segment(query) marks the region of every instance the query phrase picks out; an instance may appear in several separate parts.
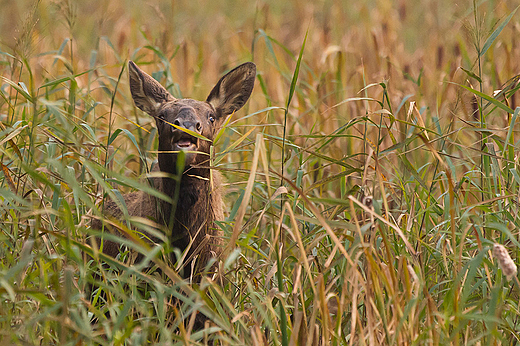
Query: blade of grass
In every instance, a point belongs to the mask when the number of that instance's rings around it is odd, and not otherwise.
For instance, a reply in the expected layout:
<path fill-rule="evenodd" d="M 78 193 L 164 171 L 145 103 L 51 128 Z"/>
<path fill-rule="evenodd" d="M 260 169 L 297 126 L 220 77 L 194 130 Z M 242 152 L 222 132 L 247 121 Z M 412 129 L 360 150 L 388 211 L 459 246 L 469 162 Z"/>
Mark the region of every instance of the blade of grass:
<path fill-rule="evenodd" d="M 301 49 L 298 58 L 291 82 L 289 93 L 286 105 L 284 117 L 283 133 L 282 142 L 282 148 L 281 171 L 282 178 L 284 174 L 284 168 L 285 158 L 284 160 L 285 152 L 286 131 L 287 125 L 287 120 L 289 109 L 295 89 L 299 74 L 300 66 L 307 38 L 308 33 L 308 29 L 307 29 Z M 283 178 L 279 184 L 283 186 Z"/>

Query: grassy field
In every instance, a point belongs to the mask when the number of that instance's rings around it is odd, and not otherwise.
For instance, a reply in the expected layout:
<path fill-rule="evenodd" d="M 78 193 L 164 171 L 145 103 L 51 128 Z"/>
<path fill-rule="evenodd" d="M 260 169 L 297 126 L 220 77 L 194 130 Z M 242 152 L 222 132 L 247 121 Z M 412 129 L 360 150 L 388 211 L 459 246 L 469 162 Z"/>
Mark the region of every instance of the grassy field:
<path fill-rule="evenodd" d="M 520 255 L 519 212 L 520 162 L 519 154 L 520 20 L 516 1 L 387 0 L 247 1 L 146 1 L 0 0 L 0 345 L 232 345 L 520 345 L 520 288 L 515 265 Z M 157 142 L 153 119 L 133 106 L 128 85 L 127 61 L 132 59 L 176 96 L 204 99 L 220 76 L 245 60 L 257 63 L 257 81 L 249 104 L 232 117 L 215 146 L 214 166 L 226 176 L 226 219 L 219 223 L 227 242 L 237 234 L 235 251 L 222 260 L 220 280 L 205 279 L 197 286 L 177 279 L 174 263 L 161 260 L 161 246 L 148 250 L 121 239 L 131 249 L 143 251 L 155 264 L 130 265 L 134 251 L 125 251 L 116 260 L 105 258 L 90 247 L 91 219 L 103 217 L 99 209 L 103 199 L 119 199 L 122 193 L 149 188 L 142 179 L 156 158 Z M 194 328 L 197 311 L 209 317 L 204 330 Z M 513 260 L 494 250 L 496 243 L 503 245 Z"/>

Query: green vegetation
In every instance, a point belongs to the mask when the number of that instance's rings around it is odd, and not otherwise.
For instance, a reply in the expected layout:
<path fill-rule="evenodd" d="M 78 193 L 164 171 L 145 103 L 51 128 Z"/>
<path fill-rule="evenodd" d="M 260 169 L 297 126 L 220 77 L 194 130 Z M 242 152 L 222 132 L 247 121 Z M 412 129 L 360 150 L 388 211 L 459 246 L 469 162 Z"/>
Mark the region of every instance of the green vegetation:
<path fill-rule="evenodd" d="M 384 0 L 254 1 L 64 1 L 3 0 L 0 18 L 0 345 L 195 345 L 200 344 L 235 345 L 512 345 L 520 342 L 519 280 L 515 275 L 506 277 L 493 255 L 493 243 L 504 245 L 516 264 L 520 254 L 519 211 L 520 164 L 519 159 L 520 18 L 514 0 L 455 3 L 449 0 L 399 1 Z M 226 176 L 227 219 L 219 223 L 232 250 L 222 261 L 220 275 L 197 286 L 179 280 L 165 248 L 119 239 L 129 248 L 116 259 L 106 258 L 90 245 L 90 220 L 103 217 L 100 211 L 103 199 L 121 199 L 121 194 L 137 189 L 150 189 L 142 179 L 156 158 L 157 142 L 153 119 L 134 107 L 128 88 L 127 60 L 134 60 L 175 95 L 202 99 L 225 71 L 247 60 L 258 65 L 258 79 L 249 104 L 231 118 L 215 146 L 214 166 Z M 209 317 L 204 330 L 193 328 L 200 310 Z M 132 265 L 134 251 L 145 252 L 147 263 Z"/>

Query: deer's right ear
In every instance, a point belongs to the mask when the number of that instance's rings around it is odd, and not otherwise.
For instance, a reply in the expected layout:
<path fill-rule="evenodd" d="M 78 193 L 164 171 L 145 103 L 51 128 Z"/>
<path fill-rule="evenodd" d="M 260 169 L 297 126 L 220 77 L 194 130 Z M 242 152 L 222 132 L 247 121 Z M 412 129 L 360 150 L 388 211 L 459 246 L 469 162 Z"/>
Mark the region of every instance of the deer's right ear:
<path fill-rule="evenodd" d="M 225 116 L 238 110 L 244 105 L 251 95 L 254 85 L 256 74 L 256 65 L 251 62 L 247 62 L 232 70 L 220 79 L 208 96 L 206 101 L 210 103 L 215 109 L 219 111 L 221 115 Z"/>
<path fill-rule="evenodd" d="M 150 76 L 139 68 L 133 61 L 129 61 L 128 65 L 129 67 L 129 77 L 131 94 L 136 106 L 150 115 L 155 115 L 156 110 L 160 107 L 160 105 L 166 102 L 176 100 L 163 86 Z"/>

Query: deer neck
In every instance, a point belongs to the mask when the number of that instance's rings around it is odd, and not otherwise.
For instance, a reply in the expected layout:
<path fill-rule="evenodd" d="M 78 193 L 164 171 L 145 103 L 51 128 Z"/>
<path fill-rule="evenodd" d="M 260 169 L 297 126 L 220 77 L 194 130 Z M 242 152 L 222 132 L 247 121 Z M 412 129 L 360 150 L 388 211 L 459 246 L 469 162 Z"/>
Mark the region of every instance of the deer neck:
<path fill-rule="evenodd" d="M 182 175 L 180 183 L 174 178 L 164 177 L 161 182 L 161 190 L 173 200 L 173 204 L 163 202 L 162 207 L 163 221 L 170 229 L 178 227 L 184 228 L 201 227 L 195 224 L 200 222 L 199 214 L 208 209 L 211 199 L 208 192 L 210 188 L 209 174 L 209 169 L 199 169 L 188 170 Z M 176 213 L 172 219 L 172 212 Z M 208 215 L 202 215 L 205 219 Z"/>
<path fill-rule="evenodd" d="M 197 238 L 196 244 L 200 244 L 209 227 L 213 224 L 212 199 L 208 193 L 210 186 L 210 181 L 198 176 L 183 174 L 179 185 L 175 179 L 169 178 L 162 178 L 162 192 L 171 197 L 175 203 L 171 204 L 163 201 L 160 203 L 162 215 L 160 217 L 162 223 L 171 230 L 170 241 L 173 247 L 178 248 L 182 251 L 187 248 L 192 238 Z M 196 249 L 190 249 L 190 253 Z"/>

